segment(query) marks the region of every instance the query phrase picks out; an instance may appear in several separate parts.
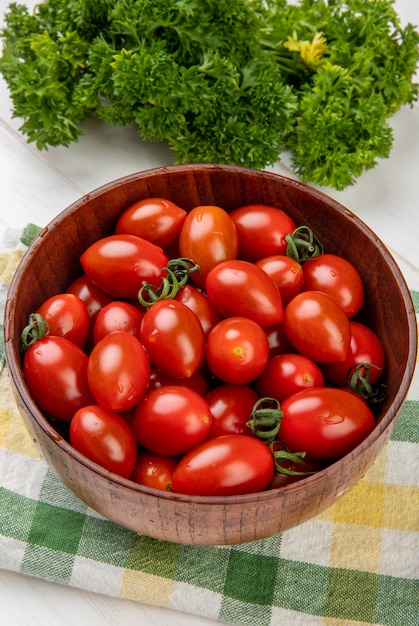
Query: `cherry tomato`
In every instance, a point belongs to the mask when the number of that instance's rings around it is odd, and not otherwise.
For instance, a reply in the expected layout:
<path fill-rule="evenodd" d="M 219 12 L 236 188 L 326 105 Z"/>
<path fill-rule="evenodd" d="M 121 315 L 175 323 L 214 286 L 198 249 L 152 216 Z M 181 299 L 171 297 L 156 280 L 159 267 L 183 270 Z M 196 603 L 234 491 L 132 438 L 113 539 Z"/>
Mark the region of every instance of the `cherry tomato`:
<path fill-rule="evenodd" d="M 211 425 L 212 416 L 207 403 L 200 395 L 189 388 L 173 385 L 159 388 L 149 391 L 135 409 L 131 424 L 138 442 L 148 450 L 158 454 L 176 456 L 184 454 L 204 440 L 207 436 Z"/>
<path fill-rule="evenodd" d="M 312 458 L 305 456 L 301 461 L 301 462 L 289 460 L 284 460 L 280 462 L 280 466 L 286 470 L 291 472 L 295 472 L 300 475 L 294 475 L 276 471 L 272 481 L 268 489 L 277 489 L 296 482 L 304 478 L 308 475 L 315 473 L 323 469 L 323 463 L 321 459 Z"/>
<path fill-rule="evenodd" d="M 99 311 L 106 305 L 113 301 L 112 300 L 111 296 L 98 287 L 90 280 L 85 273 L 68 286 L 66 293 L 72 293 L 80 298 L 86 304 L 91 322 L 94 321 Z"/>
<path fill-rule="evenodd" d="M 155 286 L 159 286 L 161 282 L 162 270 L 167 264 L 168 260 L 161 248 L 137 236 L 128 234 L 120 234 L 107 236 L 97 241 L 84 251 L 80 258 L 83 269 L 93 283 L 115 298 L 129 299 L 136 298 L 143 281 Z"/>
<path fill-rule="evenodd" d="M 89 357 L 87 374 L 90 387 L 93 394 L 99 404 L 108 409 L 115 411 L 125 411 L 133 407 L 142 397 L 147 389 L 150 373 L 150 364 L 146 352 L 138 339 L 126 331 L 114 331 L 103 338 L 94 346 Z"/>
<path fill-rule="evenodd" d="M 169 246 L 175 241 L 179 234 L 187 214 L 185 210 L 181 208 L 169 200 L 161 198 L 145 198 L 134 203 L 123 212 L 118 220 L 115 230 L 115 234 L 130 234 L 138 236 L 162 248 Z"/>
<path fill-rule="evenodd" d="M 263 327 L 270 326 L 280 323 L 283 318 L 283 309 L 281 296 L 275 282 L 259 267 L 252 263 L 241 260 L 233 260 L 220 263 L 209 272 L 206 281 L 206 290 L 213 305 L 220 313 L 224 317 L 239 316 L 248 317 Z"/>
<path fill-rule="evenodd" d="M 207 296 L 196 288 L 189 284 L 185 284 L 179 291 L 174 299 L 182 303 L 192 310 L 197 316 L 203 329 L 205 336 L 207 336 L 210 331 L 222 318 L 219 312 L 215 308 Z"/>
<path fill-rule="evenodd" d="M 384 350 L 381 342 L 377 335 L 368 327 L 361 323 L 350 320 L 351 337 L 349 353 L 346 359 L 341 362 L 324 364 L 322 368 L 325 375 L 333 384 L 343 387 L 347 385 L 347 376 L 349 371 L 354 365 L 362 363 L 367 363 L 371 365 L 369 372 L 369 377 L 368 381 L 371 385 L 375 384 L 381 375 L 385 365 L 385 359 Z"/>
<path fill-rule="evenodd" d="M 283 305 L 285 305 L 302 290 L 303 280 L 303 267 L 294 259 L 285 255 L 272 255 L 258 260 L 255 264 L 265 271 L 274 281 L 277 285 L 281 295 Z"/>
<path fill-rule="evenodd" d="M 133 471 L 137 456 L 137 444 L 132 430 L 122 416 L 98 405 L 85 406 L 76 412 L 70 424 L 70 442 L 72 446 L 87 458 L 112 472 L 125 478 L 129 478 Z"/>
<path fill-rule="evenodd" d="M 286 335 L 284 327 L 283 321 L 278 324 L 272 326 L 266 327 L 263 329 L 267 337 L 269 346 L 269 354 L 270 358 L 279 354 L 292 351 L 293 348 Z"/>
<path fill-rule="evenodd" d="M 274 471 L 273 457 L 268 446 L 255 437 L 239 434 L 231 434 L 209 439 L 186 454 L 179 462 L 173 474 L 172 487 L 174 492 L 191 495 L 214 496 L 226 496 L 260 492 L 268 487 L 272 479 Z"/>
<path fill-rule="evenodd" d="M 143 316 L 142 312 L 138 308 L 127 302 L 123 301 L 113 301 L 101 309 L 98 314 L 93 327 L 93 339 L 95 344 L 99 342 L 102 338 L 111 332 L 118 330 L 128 332 L 139 339 L 141 323 Z"/>
<path fill-rule="evenodd" d="M 350 341 L 350 328 L 349 321 L 345 313 L 335 300 L 326 294 L 316 291 L 306 291 L 299 294 L 286 306 L 284 316 L 284 328 L 289 341 L 298 352 L 317 362 L 343 361 L 348 356 Z"/>
<path fill-rule="evenodd" d="M 36 312 L 48 323 L 51 335 L 61 336 L 66 338 L 82 348 L 85 346 L 90 330 L 90 319 L 86 304 L 76 295 L 68 293 L 63 293 L 52 296 L 42 303 Z"/>
<path fill-rule="evenodd" d="M 84 406 L 94 403 L 94 398 L 89 387 L 87 377 L 88 357 L 76 344 L 63 337 L 48 335 L 32 344 L 25 352 L 23 366 L 25 379 L 30 392 L 37 405 L 51 417 L 59 420 L 70 421 L 77 410 Z"/>
<path fill-rule="evenodd" d="M 175 300 L 161 300 L 153 304 L 146 312 L 143 318 L 140 331 L 141 341 L 145 348 L 153 365 L 166 374 L 180 378 L 188 377 L 197 371 L 203 362 L 205 347 L 205 337 L 203 329 L 199 320 L 195 313 L 185 305 Z"/>
<path fill-rule="evenodd" d="M 178 463 L 178 458 L 173 456 L 161 455 L 145 451 L 141 451 L 138 455 L 135 467 L 130 479 L 140 484 L 165 491 L 171 491 L 172 487 L 172 479 L 173 473 Z"/>
<path fill-rule="evenodd" d="M 246 425 L 249 420 L 254 406 L 258 399 L 258 396 L 252 388 L 246 385 L 242 385 L 223 384 L 208 392 L 205 398 L 211 411 L 212 417 L 212 423 L 208 437 L 211 438 L 227 434 L 241 434 L 252 435 L 251 429 Z"/>
<path fill-rule="evenodd" d="M 238 248 L 238 240 L 235 226 L 228 213 L 218 206 L 198 206 L 188 213 L 181 230 L 179 238 L 180 256 L 192 259 L 200 266 L 201 272 L 194 272 L 190 278 L 201 287 L 205 287 L 205 279 L 211 268 L 223 261 L 237 258 Z"/>
<path fill-rule="evenodd" d="M 205 396 L 209 390 L 209 386 L 207 381 L 203 374 L 199 371 L 197 371 L 187 378 L 180 378 L 168 375 L 162 372 L 156 368 L 152 368 L 150 375 L 148 387 L 148 392 L 152 389 L 159 388 L 170 385 L 178 385 L 187 387 L 193 390 L 201 396 Z"/>
<path fill-rule="evenodd" d="M 286 398 L 304 389 L 312 387 L 321 387 L 325 384 L 322 372 L 317 364 L 309 358 L 299 354 L 289 353 L 285 353 L 276 356 L 269 360 L 265 369 L 261 375 L 255 382 L 255 387 L 259 395 L 263 397 L 271 397 L 277 399 L 280 403 Z"/>
<path fill-rule="evenodd" d="M 364 297 L 364 289 L 362 279 L 356 268 L 347 260 L 340 256 L 332 254 L 322 254 L 307 261 L 303 264 L 304 286 L 304 291 L 315 290 L 323 292 L 334 298 L 343 309 L 349 318 L 353 317 L 360 309 L 363 303 Z"/>
<path fill-rule="evenodd" d="M 250 319 L 242 317 L 232 317 L 223 320 L 210 332 L 207 339 L 206 354 L 206 360 L 209 367 L 214 376 L 227 383 L 236 384 L 247 384 L 259 376 L 266 366 L 269 356 L 269 347 L 267 338 L 262 328 L 255 322 Z"/>
<path fill-rule="evenodd" d="M 238 254 L 240 258 L 250 261 L 256 261 L 264 257 L 272 255 L 285 254 L 287 245 L 285 237 L 293 232 L 296 228 L 294 221 L 284 212 L 276 207 L 260 204 L 253 204 L 244 206 L 234 210 L 229 214 L 234 223 L 237 231 L 239 244 L 239 250 Z"/>
<path fill-rule="evenodd" d="M 305 389 L 282 401 L 281 408 L 283 414 L 277 438 L 290 449 L 294 450 L 305 451 L 309 457 L 326 459 L 339 458 L 350 452 L 370 434 L 375 427 L 375 422 L 372 412 L 364 401 L 355 395 L 342 390 L 329 387 Z"/>

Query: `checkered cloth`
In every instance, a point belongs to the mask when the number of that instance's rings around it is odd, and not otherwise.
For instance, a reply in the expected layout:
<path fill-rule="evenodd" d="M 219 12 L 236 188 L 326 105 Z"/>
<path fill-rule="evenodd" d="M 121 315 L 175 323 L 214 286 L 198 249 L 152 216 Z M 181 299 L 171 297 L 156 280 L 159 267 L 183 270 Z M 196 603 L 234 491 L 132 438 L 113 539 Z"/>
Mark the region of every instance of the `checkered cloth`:
<path fill-rule="evenodd" d="M 267 539 L 235 546 L 211 547 L 180 546 L 140 536 L 105 519 L 89 508 L 61 484 L 37 453 L 17 413 L 7 377 L 7 368 L 3 368 L 0 378 L 0 567 L 86 590 L 188 612 L 233 624 L 261 626 L 275 625 L 346 626 L 352 625 L 419 626 L 419 378 L 417 374 L 390 441 L 376 462 L 359 484 L 332 507 L 314 519 L 294 529 Z M 14 248 L 13 233 L 9 235 L 9 252 L 0 255 L 0 295 L 3 305 L 7 287 L 23 251 Z M 419 293 L 413 292 L 416 308 L 419 312 Z"/>

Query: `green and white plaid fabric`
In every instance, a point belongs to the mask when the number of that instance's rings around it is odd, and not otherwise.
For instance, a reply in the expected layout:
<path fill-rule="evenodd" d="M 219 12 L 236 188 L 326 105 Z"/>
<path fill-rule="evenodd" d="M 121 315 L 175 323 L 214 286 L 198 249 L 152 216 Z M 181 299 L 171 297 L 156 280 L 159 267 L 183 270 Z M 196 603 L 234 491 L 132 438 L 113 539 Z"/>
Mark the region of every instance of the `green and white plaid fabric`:
<path fill-rule="evenodd" d="M 8 381 L 7 368 L 2 369 L 0 380 L 0 568 L 95 592 L 184 611 L 233 624 L 261 626 L 275 625 L 346 626 L 352 625 L 419 626 L 419 378 L 417 374 L 391 440 L 362 481 L 335 505 L 314 519 L 294 529 L 268 539 L 236 546 L 212 547 L 190 547 L 162 542 L 135 534 L 103 518 L 80 501 L 60 483 L 37 453 L 17 412 Z M 3 303 L 7 288 L 22 252 L 16 249 L 0 255 L 0 292 Z M 419 312 L 419 293 L 413 292 L 416 308 Z"/>

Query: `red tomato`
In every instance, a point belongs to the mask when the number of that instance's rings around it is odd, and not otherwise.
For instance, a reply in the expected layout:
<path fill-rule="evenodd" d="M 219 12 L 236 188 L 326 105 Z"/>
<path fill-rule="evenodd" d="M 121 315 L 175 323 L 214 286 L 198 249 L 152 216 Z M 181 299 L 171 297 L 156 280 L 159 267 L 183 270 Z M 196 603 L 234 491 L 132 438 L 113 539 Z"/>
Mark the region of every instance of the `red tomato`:
<path fill-rule="evenodd" d="M 205 287 L 205 279 L 211 268 L 223 261 L 236 258 L 238 250 L 238 240 L 235 226 L 228 213 L 218 206 L 198 206 L 188 213 L 179 236 L 179 250 L 182 257 L 193 259 L 200 267 L 201 272 L 194 272 L 190 278 L 201 287 Z"/>
<path fill-rule="evenodd" d="M 141 323 L 143 316 L 142 312 L 138 308 L 131 304 L 124 301 L 114 301 L 101 309 L 96 318 L 93 329 L 93 339 L 95 344 L 108 334 L 118 330 L 127 332 L 133 335 L 139 340 Z"/>
<path fill-rule="evenodd" d="M 186 454 L 179 462 L 173 475 L 172 486 L 173 491 L 183 494 L 209 496 L 228 496 L 259 492 L 265 490 L 271 482 L 274 472 L 274 466 L 273 457 L 267 445 L 254 437 L 238 434 L 231 434 L 209 439 Z"/>
<path fill-rule="evenodd" d="M 269 346 L 269 354 L 270 358 L 279 354 L 292 351 L 292 347 L 285 333 L 283 321 L 278 324 L 272 326 L 266 327 L 263 329 L 267 337 Z"/>
<path fill-rule="evenodd" d="M 23 366 L 25 379 L 30 392 L 37 405 L 51 417 L 59 420 L 70 421 L 77 410 L 82 407 L 93 403 L 94 399 L 89 387 L 87 376 L 88 358 L 81 348 L 64 337 L 46 336 L 32 344 L 25 352 Z"/>
<path fill-rule="evenodd" d="M 285 305 L 302 290 L 303 280 L 303 267 L 294 259 L 285 255 L 273 255 L 260 259 L 255 263 L 266 272 L 277 285 L 281 295 L 283 305 Z"/>
<path fill-rule="evenodd" d="M 238 254 L 240 258 L 253 262 L 270 255 L 285 254 L 287 245 L 285 237 L 293 232 L 296 228 L 294 221 L 284 212 L 276 207 L 260 204 L 254 204 L 241 207 L 231 212 L 230 216 L 236 227 L 239 244 L 239 250 Z"/>
<path fill-rule="evenodd" d="M 205 347 L 205 335 L 198 318 L 193 311 L 183 304 L 175 300 L 162 300 L 153 304 L 146 312 L 143 318 L 140 331 L 141 341 L 145 348 L 153 365 L 166 374 L 180 378 L 189 377 L 197 371 L 203 362 Z"/>
<path fill-rule="evenodd" d="M 348 261 L 344 258 L 340 256 L 332 254 L 322 254 L 303 263 L 304 286 L 304 290 L 308 291 L 315 290 L 323 292 L 334 298 L 343 309 L 349 318 L 353 317 L 360 309 L 363 303 L 364 297 L 364 289 L 361 277 L 356 268 Z"/>
<path fill-rule="evenodd" d="M 242 317 L 232 317 L 223 320 L 210 332 L 207 339 L 206 356 L 207 364 L 214 376 L 227 383 L 236 384 L 247 384 L 259 376 L 266 366 L 269 356 L 269 347 L 267 338 L 262 328 L 255 322 L 250 319 Z"/>
<path fill-rule="evenodd" d="M 315 473 L 323 469 L 323 463 L 321 459 L 307 457 L 307 454 L 301 461 L 293 460 L 281 460 L 277 459 L 277 463 L 285 472 L 280 471 L 277 468 L 273 479 L 268 489 L 274 489 L 283 487 L 287 485 L 292 484 L 304 478 L 312 473 Z M 284 446 L 278 443 L 274 447 L 275 451 L 280 450 L 284 450 Z M 300 475 L 287 474 L 287 472 L 294 472 Z M 292 452 L 287 450 L 287 452 Z"/>
<path fill-rule="evenodd" d="M 152 368 L 149 381 L 148 390 L 159 388 L 170 385 L 178 385 L 187 387 L 193 390 L 201 396 L 205 396 L 208 392 L 209 389 L 207 380 L 200 371 L 193 373 L 190 377 L 184 378 L 180 378 L 168 375 L 162 372 L 156 368 Z"/>
<path fill-rule="evenodd" d="M 200 443 L 207 437 L 211 424 L 212 417 L 207 402 L 199 394 L 188 388 L 174 385 L 151 390 L 145 396 L 135 409 L 131 424 L 138 442 L 148 450 L 154 453 L 173 456 L 182 455 Z"/>
<path fill-rule="evenodd" d="M 86 304 L 76 295 L 68 293 L 63 293 L 52 296 L 42 303 L 36 312 L 49 324 L 50 335 L 63 336 L 82 348 L 85 346 L 90 330 L 90 319 Z"/>
<path fill-rule="evenodd" d="M 380 377 L 385 365 L 385 359 L 384 350 L 381 342 L 377 335 L 367 326 L 358 322 L 350 321 L 351 335 L 349 354 L 345 360 L 341 362 L 324 364 L 322 368 L 325 375 L 333 384 L 343 387 L 347 385 L 347 376 L 349 371 L 354 365 L 362 363 L 368 363 L 373 366 L 369 370 L 369 377 L 368 381 L 371 385 L 375 384 Z"/>
<path fill-rule="evenodd" d="M 175 241 L 179 234 L 187 214 L 185 210 L 181 208 L 169 200 L 161 198 L 147 198 L 134 203 L 123 212 L 118 220 L 115 230 L 115 234 L 131 234 L 142 238 L 162 248 L 169 246 Z"/>
<path fill-rule="evenodd" d="M 93 283 L 115 298 L 129 299 L 136 298 L 143 281 L 155 286 L 159 286 L 161 282 L 162 268 L 166 267 L 168 260 L 162 249 L 146 240 L 130 234 L 120 234 L 106 237 L 95 242 L 81 255 L 80 259 L 83 269 Z"/>
<path fill-rule="evenodd" d="M 182 303 L 192 310 L 197 316 L 203 329 L 203 330 L 206 337 L 210 331 L 222 318 L 219 312 L 215 308 L 207 296 L 196 288 L 189 284 L 185 284 L 179 291 L 174 299 Z"/>
<path fill-rule="evenodd" d="M 91 321 L 95 321 L 94 320 L 101 309 L 112 301 L 111 296 L 98 287 L 88 278 L 86 274 L 84 274 L 74 281 L 67 289 L 67 293 L 72 293 L 80 298 L 86 304 L 89 315 Z"/>
<path fill-rule="evenodd" d="M 209 391 L 205 398 L 211 411 L 212 417 L 212 423 L 208 438 L 211 438 L 227 434 L 241 434 L 252 435 L 252 430 L 246 425 L 250 418 L 254 405 L 258 400 L 258 396 L 252 388 L 246 385 L 241 385 L 223 384 Z"/>
<path fill-rule="evenodd" d="M 364 401 L 355 395 L 342 390 L 328 387 L 307 389 L 287 398 L 282 402 L 281 407 L 283 414 L 277 439 L 293 450 L 305 451 L 309 457 L 326 459 L 339 458 L 350 452 L 370 434 L 375 427 L 375 422 L 372 412 Z"/>
<path fill-rule="evenodd" d="M 283 309 L 281 296 L 275 282 L 260 268 L 252 263 L 240 260 L 233 260 L 220 263 L 209 272 L 206 281 L 206 290 L 213 305 L 220 313 L 224 317 L 241 316 L 249 318 L 256 322 L 263 327 L 271 326 L 280 323 L 283 318 Z"/>
<path fill-rule="evenodd" d="M 343 361 L 348 356 L 350 341 L 350 328 L 349 321 L 345 313 L 335 300 L 326 294 L 316 291 L 307 291 L 299 294 L 287 305 L 284 315 L 284 328 L 289 341 L 298 352 L 317 362 Z"/>
<path fill-rule="evenodd" d="M 172 476 L 178 462 L 178 458 L 171 456 L 161 455 L 145 451 L 141 451 L 138 455 L 135 467 L 130 479 L 140 484 L 165 491 L 171 491 L 172 487 Z"/>
<path fill-rule="evenodd" d="M 118 414 L 97 405 L 91 405 L 83 408 L 76 412 L 70 424 L 70 442 L 72 446 L 87 458 L 112 472 L 125 478 L 129 478 L 135 466 L 137 455 L 137 445 L 134 434 L 126 421 Z"/>
<path fill-rule="evenodd" d="M 88 364 L 88 379 L 91 390 L 98 403 L 108 409 L 115 411 L 125 411 L 133 407 L 142 397 L 147 389 L 150 373 L 150 364 L 146 352 L 138 339 L 125 331 L 114 331 L 103 338 L 95 345 L 89 357 Z"/>
<path fill-rule="evenodd" d="M 277 399 L 280 403 L 286 398 L 304 389 L 312 387 L 323 387 L 324 381 L 322 372 L 317 364 L 309 358 L 299 354 L 289 353 L 285 353 L 276 356 L 270 359 L 265 369 L 259 378 L 255 382 L 255 387 L 260 397 L 271 397 Z"/>

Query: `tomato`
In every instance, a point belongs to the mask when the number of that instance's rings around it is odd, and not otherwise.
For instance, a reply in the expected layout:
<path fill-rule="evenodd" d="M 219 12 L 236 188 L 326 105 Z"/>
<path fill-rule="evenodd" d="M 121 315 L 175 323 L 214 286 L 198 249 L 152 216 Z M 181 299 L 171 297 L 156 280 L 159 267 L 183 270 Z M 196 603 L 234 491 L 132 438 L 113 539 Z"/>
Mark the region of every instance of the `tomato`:
<path fill-rule="evenodd" d="M 173 385 L 150 390 L 135 409 L 131 424 L 138 442 L 148 450 L 158 454 L 176 456 L 184 454 L 206 438 L 210 429 L 212 417 L 209 407 L 205 399 L 191 389 L 180 386 Z"/>
<path fill-rule="evenodd" d="M 274 471 L 273 457 L 268 446 L 255 437 L 239 434 L 231 434 L 209 439 L 186 454 L 179 462 L 173 474 L 172 487 L 174 492 L 191 495 L 214 496 L 228 496 L 259 492 L 265 490 L 271 482 Z"/>
<path fill-rule="evenodd" d="M 101 309 L 98 314 L 93 327 L 93 337 L 95 345 L 105 336 L 111 332 L 118 330 L 128 332 L 139 339 L 141 322 L 143 317 L 142 313 L 138 308 L 127 302 L 123 301 L 113 301 Z"/>
<path fill-rule="evenodd" d="M 303 267 L 294 259 L 285 255 L 272 255 L 256 261 L 256 265 L 265 271 L 276 283 L 280 292 L 283 304 L 285 305 L 302 290 L 303 280 Z"/>
<path fill-rule="evenodd" d="M 258 396 L 252 388 L 246 385 L 223 384 L 208 392 L 205 398 L 209 406 L 212 416 L 212 423 L 208 438 L 211 438 L 227 434 L 241 434 L 252 435 L 251 429 L 246 425 L 249 420 L 254 406 L 258 399 Z"/>
<path fill-rule="evenodd" d="M 254 262 L 264 257 L 272 255 L 285 254 L 287 244 L 285 237 L 293 232 L 296 228 L 294 221 L 282 210 L 272 206 L 261 204 L 254 204 L 241 207 L 234 210 L 229 214 L 236 227 L 238 236 L 239 248 L 238 256 L 243 259 Z"/>
<path fill-rule="evenodd" d="M 201 272 L 196 272 L 191 275 L 191 279 L 201 287 L 205 287 L 205 279 L 211 268 L 223 261 L 237 258 L 238 248 L 238 240 L 235 226 L 228 213 L 218 206 L 198 206 L 188 213 L 181 230 L 179 238 L 179 250 L 182 257 L 193 259 L 200 267 Z"/>
<path fill-rule="evenodd" d="M 273 489 L 280 488 L 298 481 L 313 473 L 316 473 L 322 469 L 323 469 L 323 461 L 320 459 L 307 457 L 307 455 L 299 461 L 297 460 L 277 460 L 277 464 L 287 472 L 295 472 L 297 475 L 290 474 L 277 470 L 269 487 L 269 489 Z M 274 451 L 284 450 L 284 446 L 278 443 L 274 444 Z M 287 453 L 293 454 L 292 451 L 286 450 Z"/>
<path fill-rule="evenodd" d="M 124 411 L 133 407 L 142 397 L 147 389 L 150 373 L 150 364 L 146 352 L 138 339 L 126 331 L 114 331 L 103 338 L 94 346 L 88 360 L 88 381 L 92 392 L 97 402 L 105 408 L 115 411 Z"/>
<path fill-rule="evenodd" d="M 239 316 L 248 317 L 263 327 L 271 326 L 280 323 L 283 318 L 283 309 L 281 296 L 275 282 L 260 268 L 254 264 L 241 260 L 233 260 L 220 263 L 209 272 L 206 281 L 206 290 L 213 305 L 220 313 L 224 317 Z"/>
<path fill-rule="evenodd" d="M 162 248 L 169 246 L 175 241 L 179 234 L 187 214 L 185 210 L 181 208 L 169 200 L 161 198 L 145 198 L 134 203 L 123 212 L 119 218 L 115 230 L 115 234 L 130 234 L 138 236 Z"/>
<path fill-rule="evenodd" d="M 187 378 L 180 378 L 168 375 L 162 372 L 156 368 L 152 368 L 150 375 L 148 387 L 148 391 L 155 388 L 158 388 L 170 385 L 178 385 L 187 387 L 192 389 L 200 395 L 205 396 L 209 390 L 208 382 L 204 376 L 200 371 L 197 371 Z"/>
<path fill-rule="evenodd" d="M 171 491 L 172 485 L 172 479 L 173 473 L 178 463 L 178 458 L 173 456 L 161 455 L 145 451 L 141 451 L 138 455 L 135 467 L 130 479 L 140 484 L 165 491 Z"/>
<path fill-rule="evenodd" d="M 340 256 L 332 254 L 322 254 L 303 263 L 304 291 L 315 290 L 323 292 L 329 295 L 337 301 L 343 309 L 349 318 L 353 317 L 360 309 L 363 303 L 364 297 L 364 289 L 362 280 L 360 275 L 356 268 L 347 260 Z"/>
<path fill-rule="evenodd" d="M 197 316 L 203 329 L 205 336 L 207 336 L 209 332 L 222 318 L 219 312 L 215 308 L 207 296 L 196 288 L 189 284 L 185 284 L 179 291 L 174 299 L 182 303 L 192 310 Z"/>
<path fill-rule="evenodd" d="M 269 356 L 269 347 L 267 338 L 262 328 L 255 322 L 250 319 L 242 317 L 232 317 L 223 320 L 210 332 L 207 339 L 206 354 L 207 364 L 214 376 L 227 383 L 236 384 L 247 384 L 259 376 L 266 366 Z"/>
<path fill-rule="evenodd" d="M 155 286 L 159 286 L 161 282 L 162 268 L 166 267 L 168 260 L 162 249 L 152 243 L 134 235 L 126 234 L 119 234 L 102 238 L 94 243 L 84 251 L 80 258 L 83 269 L 92 282 L 114 298 L 130 299 L 136 298 L 143 281 Z"/>
<path fill-rule="evenodd" d="M 324 385 L 324 381 L 322 372 L 317 364 L 309 358 L 299 354 L 289 353 L 285 353 L 276 356 L 270 359 L 265 369 L 255 382 L 255 387 L 260 397 L 271 397 L 277 399 L 280 403 L 287 397 L 307 388 L 314 387 L 320 387 Z"/>
<path fill-rule="evenodd" d="M 59 420 L 70 421 L 77 409 L 95 402 L 89 386 L 87 377 L 88 357 L 76 344 L 63 337 L 49 335 L 33 343 L 25 352 L 23 363 L 24 376 L 31 395 L 38 406 L 51 417 Z"/>
<path fill-rule="evenodd" d="M 292 351 L 292 347 L 285 333 L 283 321 L 278 324 L 272 326 L 266 327 L 263 329 L 267 337 L 269 346 L 269 354 L 270 358 L 279 354 Z"/>
<path fill-rule="evenodd" d="M 68 293 L 61 293 L 53 296 L 44 301 L 36 311 L 48 324 L 51 335 L 61 336 L 66 338 L 82 348 L 85 346 L 90 330 L 90 319 L 86 304 L 76 295 Z"/>
<path fill-rule="evenodd" d="M 350 342 L 350 328 L 349 321 L 345 313 L 335 300 L 326 294 L 316 291 L 306 291 L 299 294 L 286 306 L 284 314 L 284 328 L 289 341 L 298 352 L 317 362 L 344 361 L 348 354 Z"/>
<path fill-rule="evenodd" d="M 199 320 L 195 313 L 185 305 L 175 300 L 162 300 L 153 304 L 145 313 L 142 322 L 140 332 L 141 341 L 146 350 L 153 365 L 166 374 L 180 378 L 189 377 L 197 371 L 203 362 L 205 347 L 205 337 L 203 329 Z"/>
<path fill-rule="evenodd" d="M 294 450 L 305 451 L 309 457 L 327 459 L 339 458 L 350 452 L 370 434 L 375 427 L 375 422 L 372 412 L 364 401 L 355 395 L 342 390 L 328 387 L 303 390 L 285 399 L 281 404 L 283 414 L 277 438 L 290 449 Z"/>
<path fill-rule="evenodd" d="M 86 304 L 90 320 L 94 321 L 99 311 L 106 305 L 113 301 L 112 300 L 111 296 L 98 287 L 90 280 L 85 273 L 68 286 L 66 293 L 72 293 L 80 298 Z"/>
<path fill-rule="evenodd" d="M 347 376 L 350 369 L 355 365 L 361 363 L 367 363 L 372 366 L 369 370 L 369 377 L 368 381 L 371 385 L 375 384 L 381 375 L 385 365 L 385 359 L 384 350 L 381 342 L 377 335 L 368 327 L 361 323 L 350 320 L 351 337 L 349 352 L 346 359 L 341 362 L 324 364 L 322 368 L 325 375 L 333 384 L 343 387 L 347 385 Z"/>
<path fill-rule="evenodd" d="M 70 442 L 72 446 L 87 458 L 112 472 L 125 478 L 129 478 L 133 471 L 137 456 L 137 445 L 134 434 L 126 421 L 118 414 L 97 405 L 85 406 L 76 412 L 70 424 Z"/>

